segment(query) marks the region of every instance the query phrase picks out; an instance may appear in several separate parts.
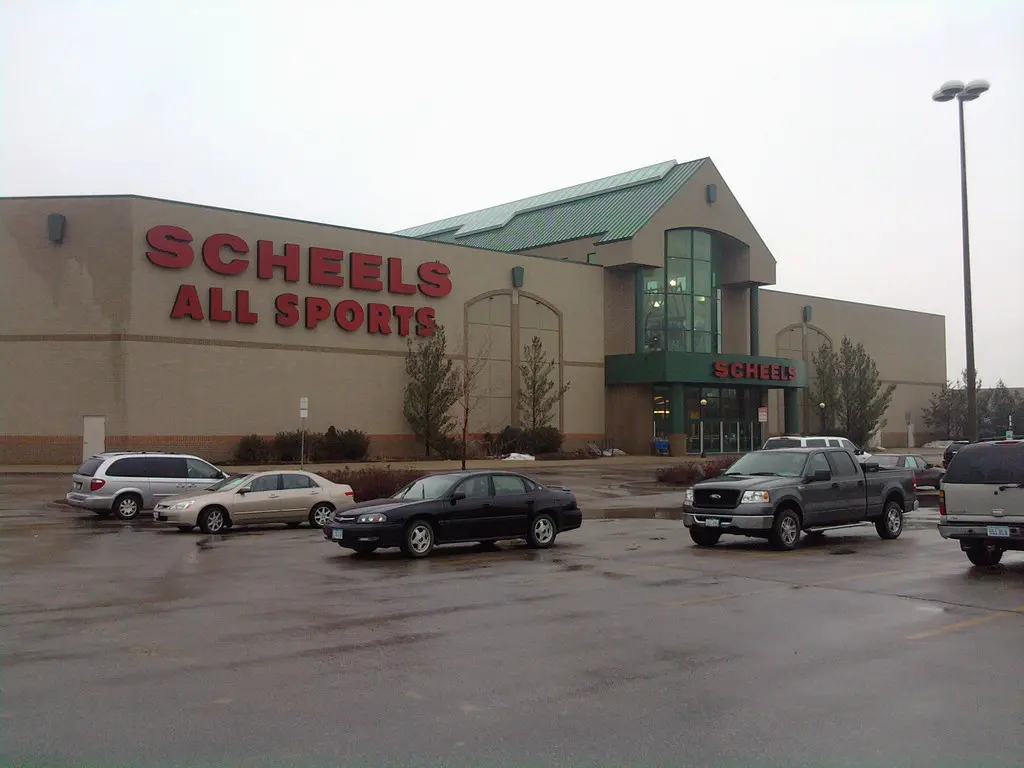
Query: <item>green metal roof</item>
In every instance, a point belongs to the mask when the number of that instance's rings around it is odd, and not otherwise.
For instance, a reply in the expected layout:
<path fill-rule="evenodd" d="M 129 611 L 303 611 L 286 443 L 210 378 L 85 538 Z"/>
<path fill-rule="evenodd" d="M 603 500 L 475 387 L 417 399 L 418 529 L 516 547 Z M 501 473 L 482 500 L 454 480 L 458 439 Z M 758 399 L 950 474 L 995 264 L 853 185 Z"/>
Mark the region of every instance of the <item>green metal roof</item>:
<path fill-rule="evenodd" d="M 680 164 L 673 160 L 493 207 L 398 231 L 394 234 L 468 246 L 514 252 L 586 237 L 599 237 L 599 243 L 631 238 L 693 175 L 706 162 L 704 158 Z"/>

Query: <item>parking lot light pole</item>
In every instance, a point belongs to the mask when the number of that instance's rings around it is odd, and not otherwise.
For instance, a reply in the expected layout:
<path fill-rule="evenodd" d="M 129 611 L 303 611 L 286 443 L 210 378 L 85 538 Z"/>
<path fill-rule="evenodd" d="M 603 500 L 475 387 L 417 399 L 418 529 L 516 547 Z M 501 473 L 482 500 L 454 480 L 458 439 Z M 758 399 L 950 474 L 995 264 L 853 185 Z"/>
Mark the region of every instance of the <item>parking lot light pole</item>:
<path fill-rule="evenodd" d="M 700 441 L 700 458 L 706 458 L 704 438 L 704 418 L 705 408 L 709 402 L 703 398 L 700 401 L 700 433 L 699 437 Z"/>
<path fill-rule="evenodd" d="M 967 415 L 967 439 L 972 442 L 976 442 L 978 438 L 976 375 L 974 347 L 972 294 L 970 264 L 965 136 L 964 123 L 964 102 L 976 100 L 991 87 L 987 80 L 972 80 L 965 85 L 962 81 L 948 81 L 932 94 L 932 99 L 937 102 L 946 102 L 956 99 L 958 103 L 960 155 L 963 268 L 966 345 L 967 369 L 966 373 Z"/>
<path fill-rule="evenodd" d="M 826 404 L 823 402 L 819 402 L 820 416 L 821 429 L 823 434 L 826 434 L 828 430 L 830 425 L 827 425 L 825 421 L 825 412 Z"/>

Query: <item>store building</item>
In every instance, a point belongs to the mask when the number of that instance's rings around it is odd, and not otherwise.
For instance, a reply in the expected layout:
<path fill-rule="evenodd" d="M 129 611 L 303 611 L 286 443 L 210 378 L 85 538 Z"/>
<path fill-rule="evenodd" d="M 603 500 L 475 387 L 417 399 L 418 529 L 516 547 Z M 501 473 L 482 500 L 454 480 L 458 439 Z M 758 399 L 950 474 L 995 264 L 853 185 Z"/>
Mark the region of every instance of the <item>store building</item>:
<path fill-rule="evenodd" d="M 407 344 L 445 325 L 450 355 L 486 357 L 485 400 L 473 415 L 473 432 L 494 432 L 518 422 L 519 365 L 523 347 L 536 335 L 556 365 L 557 379 L 570 385 L 555 416 L 569 448 L 604 441 L 632 453 L 648 453 L 664 441 L 675 455 L 700 450 L 700 424 L 707 452 L 748 450 L 769 434 L 814 430 L 822 416 L 805 395 L 813 370 L 809 358 L 822 342 L 837 343 L 845 334 L 865 344 L 886 380 L 898 384 L 881 443 L 907 444 L 909 434 L 925 439 L 919 413 L 945 378 L 944 317 L 764 290 L 775 282 L 775 260 L 709 158 L 681 164 L 672 161 L 391 234 L 359 230 L 135 196 L 0 199 L 0 257 L 3 270 L 0 339 L 0 463 L 69 463 L 98 448 L 190 449 L 216 460 L 228 457 L 242 434 L 270 434 L 298 427 L 299 398 L 309 398 L 309 429 L 359 428 L 371 435 L 377 455 L 408 456 L 419 452 L 402 415 Z"/>

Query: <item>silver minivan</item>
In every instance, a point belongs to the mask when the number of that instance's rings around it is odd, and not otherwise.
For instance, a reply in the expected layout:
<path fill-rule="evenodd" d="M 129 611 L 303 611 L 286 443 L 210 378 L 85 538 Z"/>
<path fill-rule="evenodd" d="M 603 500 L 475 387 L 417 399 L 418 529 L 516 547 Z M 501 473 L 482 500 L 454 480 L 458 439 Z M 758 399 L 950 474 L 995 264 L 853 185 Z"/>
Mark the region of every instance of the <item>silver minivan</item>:
<path fill-rule="evenodd" d="M 145 509 L 151 509 L 162 499 L 204 489 L 211 485 L 229 477 L 227 473 L 198 457 L 190 455 L 158 452 L 110 452 L 89 457 L 72 476 L 72 487 L 66 496 L 67 504 L 91 510 L 102 516 L 113 513 L 123 520 L 133 520 Z"/>

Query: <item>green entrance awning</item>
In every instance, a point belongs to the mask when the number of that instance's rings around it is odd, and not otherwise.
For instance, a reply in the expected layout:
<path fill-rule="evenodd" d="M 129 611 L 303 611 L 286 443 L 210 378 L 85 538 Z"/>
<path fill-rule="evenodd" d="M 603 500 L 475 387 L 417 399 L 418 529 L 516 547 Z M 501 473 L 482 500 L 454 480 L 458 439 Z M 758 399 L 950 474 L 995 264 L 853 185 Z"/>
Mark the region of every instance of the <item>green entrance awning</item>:
<path fill-rule="evenodd" d="M 771 388 L 806 388 L 808 380 L 807 366 L 802 360 L 757 356 L 675 352 L 646 352 L 648 353 L 611 355 L 605 357 L 605 373 L 606 385 L 646 383 L 678 383 L 720 386 L 757 386 Z"/>

